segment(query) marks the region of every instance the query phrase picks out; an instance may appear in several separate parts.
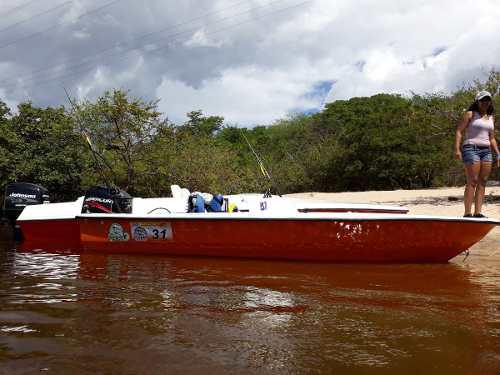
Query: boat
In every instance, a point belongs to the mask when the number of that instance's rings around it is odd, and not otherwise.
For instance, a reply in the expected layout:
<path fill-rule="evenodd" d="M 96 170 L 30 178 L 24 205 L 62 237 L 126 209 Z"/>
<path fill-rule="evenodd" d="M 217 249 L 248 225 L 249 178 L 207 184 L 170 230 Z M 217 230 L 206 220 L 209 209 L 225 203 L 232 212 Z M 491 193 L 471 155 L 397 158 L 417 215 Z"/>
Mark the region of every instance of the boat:
<path fill-rule="evenodd" d="M 167 198 L 132 198 L 123 194 L 117 199 L 97 198 L 87 194 L 73 202 L 54 203 L 26 206 L 17 220 L 27 246 L 54 246 L 86 252 L 144 254 L 272 259 L 305 261 L 356 263 L 443 263 L 469 249 L 500 223 L 496 219 L 414 215 L 400 212 L 407 210 L 392 206 L 358 205 L 311 205 L 304 201 L 275 196 L 250 194 L 231 195 L 224 198 L 224 209 L 217 212 L 191 212 L 189 205 L 193 194 L 175 185 L 171 188 L 174 196 Z M 236 206 L 237 210 L 228 208 Z"/>

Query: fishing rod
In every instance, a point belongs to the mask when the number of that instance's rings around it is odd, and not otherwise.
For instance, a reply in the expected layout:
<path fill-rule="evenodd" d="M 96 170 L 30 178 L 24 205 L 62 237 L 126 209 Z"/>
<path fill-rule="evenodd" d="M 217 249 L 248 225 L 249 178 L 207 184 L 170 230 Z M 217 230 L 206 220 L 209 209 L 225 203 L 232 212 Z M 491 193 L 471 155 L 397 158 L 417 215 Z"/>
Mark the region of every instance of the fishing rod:
<path fill-rule="evenodd" d="M 270 181 L 271 185 L 275 190 L 276 194 L 281 197 L 281 195 L 278 190 L 277 185 L 271 175 L 267 170 L 262 160 L 253 147 L 247 138 L 242 130 L 240 129 L 241 134 L 245 140 L 251 151 L 255 157 L 259 165 L 261 172 L 265 178 L 266 178 Z M 271 195 L 271 188 L 269 188 L 264 195 L 264 197 L 270 197 Z"/>
<path fill-rule="evenodd" d="M 81 130 L 81 134 L 88 145 L 94 160 L 95 165 L 99 172 L 100 176 L 108 188 L 112 188 L 116 186 L 111 183 L 105 174 L 104 174 L 101 162 L 102 162 L 116 179 L 116 176 L 113 170 L 102 154 L 98 151 L 96 146 L 92 142 L 89 135 L 85 130 Z M 81 120 L 75 104 L 67 92 L 66 88 L 64 88 L 67 98 L 72 107 L 75 117 L 80 129 L 84 129 L 83 124 Z M 100 157 L 101 163 L 99 160 Z"/>

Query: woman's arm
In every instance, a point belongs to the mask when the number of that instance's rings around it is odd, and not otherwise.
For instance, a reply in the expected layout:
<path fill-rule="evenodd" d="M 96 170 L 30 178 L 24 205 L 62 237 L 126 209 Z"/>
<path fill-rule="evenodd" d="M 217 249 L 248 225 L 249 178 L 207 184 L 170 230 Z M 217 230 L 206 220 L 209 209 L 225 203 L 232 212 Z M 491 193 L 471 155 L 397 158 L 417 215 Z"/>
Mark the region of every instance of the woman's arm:
<path fill-rule="evenodd" d="M 455 144 L 455 158 L 460 161 L 462 157 L 461 152 L 462 133 L 468 125 L 472 117 L 472 111 L 468 111 L 466 112 L 465 112 L 462 118 L 458 124 L 456 129 Z"/>
<path fill-rule="evenodd" d="M 495 138 L 495 134 L 494 130 L 489 133 L 491 147 L 493 151 L 496 155 L 496 164 L 500 169 L 500 154 L 497 142 Z"/>

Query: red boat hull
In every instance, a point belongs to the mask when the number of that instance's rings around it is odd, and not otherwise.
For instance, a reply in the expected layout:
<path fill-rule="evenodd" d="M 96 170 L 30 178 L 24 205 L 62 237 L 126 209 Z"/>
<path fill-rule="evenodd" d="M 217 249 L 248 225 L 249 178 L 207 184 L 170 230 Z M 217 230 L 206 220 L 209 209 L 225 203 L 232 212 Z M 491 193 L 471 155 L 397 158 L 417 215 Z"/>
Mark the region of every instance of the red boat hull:
<path fill-rule="evenodd" d="M 32 247 L 36 247 L 48 249 L 54 249 L 54 246 L 57 250 L 64 249 L 71 249 L 78 250 L 80 246 L 80 222 L 76 219 L 60 219 L 58 220 L 44 220 L 18 221 L 24 239 L 25 244 Z"/>
<path fill-rule="evenodd" d="M 208 256 L 298 260 L 355 263 L 428 263 L 445 262 L 466 250 L 485 236 L 495 225 L 494 223 L 469 221 L 420 219 L 376 220 L 331 220 L 263 219 L 152 219 L 80 218 L 80 237 L 82 250 L 106 253 L 160 254 L 183 256 Z M 169 235 L 163 239 L 135 240 L 132 231 L 134 225 L 148 225 L 169 226 Z M 112 226 L 122 228 L 124 237 L 119 240 L 110 240 L 110 230 Z"/>

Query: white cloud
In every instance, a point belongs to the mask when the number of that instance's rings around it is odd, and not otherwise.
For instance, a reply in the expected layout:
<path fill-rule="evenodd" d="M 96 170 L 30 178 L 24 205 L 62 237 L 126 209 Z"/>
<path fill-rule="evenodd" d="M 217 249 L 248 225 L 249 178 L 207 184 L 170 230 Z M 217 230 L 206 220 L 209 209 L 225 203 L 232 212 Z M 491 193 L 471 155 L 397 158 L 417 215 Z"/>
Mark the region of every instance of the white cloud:
<path fill-rule="evenodd" d="M 152 0 L 145 3 L 122 0 L 94 15 L 78 19 L 78 14 L 103 6 L 102 0 L 78 0 L 61 15 L 28 22 L 0 36 L 0 99 L 13 103 L 28 99 L 39 105 L 58 105 L 65 102 L 60 80 L 80 96 L 93 99 L 104 90 L 119 87 L 130 89 L 131 94 L 149 99 L 160 98 L 161 108 L 171 119 L 182 121 L 186 112 L 201 108 L 205 113 L 224 116 L 228 121 L 246 125 L 268 123 L 284 116 L 292 110 L 321 106 L 322 98 L 308 94 L 318 82 L 335 81 L 327 100 L 334 100 L 385 92 L 399 93 L 449 91 L 466 81 L 476 78 L 493 66 L 500 67 L 500 44 L 496 39 L 500 32 L 500 1 L 483 0 L 480 5 L 471 0 L 377 0 L 315 0 L 302 4 L 301 0 L 249 0 L 245 2 L 197 0 L 182 2 L 171 0 Z M 28 7 L 0 22 L 0 28 L 54 5 L 40 2 L 33 8 Z M 58 22 L 59 28 L 2 49 L 4 43 L 23 37 Z M 89 69 L 75 70 L 73 65 L 90 58 Z M 53 66 L 58 69 L 38 72 L 33 80 L 25 77 L 45 66 Z M 120 44 L 102 56 L 95 54 Z M 10 9 L 1 3 L 0 12 Z M 71 77 L 64 82 L 60 75 Z M 12 7 L 23 3 L 17 0 Z"/>
<path fill-rule="evenodd" d="M 219 41 L 215 41 L 207 37 L 206 33 L 204 30 L 200 30 L 196 32 L 195 32 L 189 40 L 184 43 L 185 46 L 190 47 L 221 47 L 223 42 Z"/>
<path fill-rule="evenodd" d="M 201 109 L 210 115 L 223 115 L 227 122 L 250 125 L 263 124 L 284 117 L 290 109 L 297 107 L 305 108 L 316 107 L 320 104 L 318 100 L 304 97 L 303 93 L 311 89 L 309 79 L 304 79 L 304 72 L 273 70 L 264 70 L 254 66 L 247 66 L 236 69 L 230 69 L 223 71 L 221 77 L 205 80 L 198 89 L 186 85 L 182 81 L 164 78 L 161 84 L 156 91 L 157 98 L 161 98 L 160 107 L 173 121 L 181 121 L 185 119 L 185 114 L 191 110 Z"/>
<path fill-rule="evenodd" d="M 73 34 L 75 38 L 79 39 L 83 39 L 88 38 L 92 35 L 90 33 L 83 31 L 75 31 Z"/>
<path fill-rule="evenodd" d="M 80 0 L 77 0 L 72 2 L 70 7 L 68 11 L 65 13 L 61 19 L 63 23 L 75 23 L 78 19 L 78 17 L 86 11 L 85 7 L 85 3 Z"/>
<path fill-rule="evenodd" d="M 17 102 L 8 100 L 3 100 L 6 105 L 10 108 L 12 113 L 15 113 L 16 109 Z M 0 90 L 0 98 L 5 97 L 6 97 L 6 93 L 5 90 L 1 89 Z"/>

